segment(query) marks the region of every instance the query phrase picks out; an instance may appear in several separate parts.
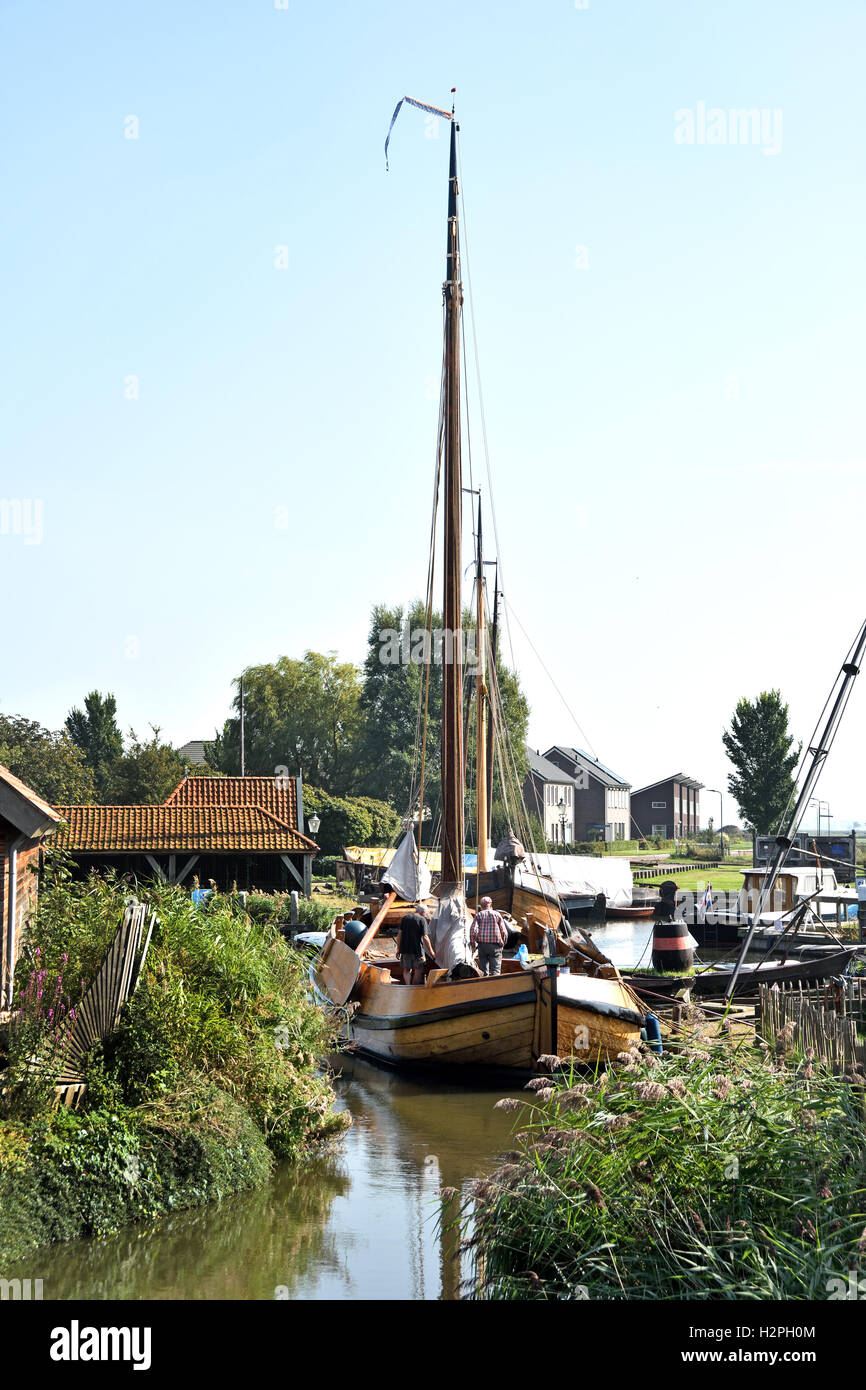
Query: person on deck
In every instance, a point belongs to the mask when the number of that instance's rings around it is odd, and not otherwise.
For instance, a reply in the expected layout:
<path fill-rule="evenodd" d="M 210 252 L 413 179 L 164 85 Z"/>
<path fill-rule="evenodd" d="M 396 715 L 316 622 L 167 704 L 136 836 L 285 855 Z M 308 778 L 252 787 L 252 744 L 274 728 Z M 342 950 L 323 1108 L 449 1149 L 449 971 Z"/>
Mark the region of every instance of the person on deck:
<path fill-rule="evenodd" d="M 474 920 L 471 933 L 472 944 L 477 950 L 479 968 L 484 976 L 500 976 L 503 950 L 508 938 L 508 931 L 503 918 L 499 912 L 493 909 L 492 900 L 489 896 L 481 897 L 479 909 Z"/>
<path fill-rule="evenodd" d="M 404 985 L 424 985 L 424 954 L 425 950 L 435 962 L 435 957 L 433 948 L 428 935 L 428 911 L 422 904 L 417 911 L 407 913 L 402 917 L 396 943 L 396 952 L 400 956 L 403 973 Z"/>

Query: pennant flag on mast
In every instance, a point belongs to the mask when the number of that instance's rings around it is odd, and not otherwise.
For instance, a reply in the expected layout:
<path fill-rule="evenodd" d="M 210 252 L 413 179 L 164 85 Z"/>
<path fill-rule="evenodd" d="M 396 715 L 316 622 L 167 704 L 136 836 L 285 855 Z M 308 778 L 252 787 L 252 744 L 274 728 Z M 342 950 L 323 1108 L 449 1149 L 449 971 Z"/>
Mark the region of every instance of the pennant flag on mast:
<path fill-rule="evenodd" d="M 386 171 L 388 170 L 388 149 L 392 131 L 403 103 L 406 102 L 418 109 L 450 121 L 453 117 L 452 113 L 432 105 L 421 102 L 407 95 L 401 98 L 398 102 L 392 117 L 385 143 Z"/>

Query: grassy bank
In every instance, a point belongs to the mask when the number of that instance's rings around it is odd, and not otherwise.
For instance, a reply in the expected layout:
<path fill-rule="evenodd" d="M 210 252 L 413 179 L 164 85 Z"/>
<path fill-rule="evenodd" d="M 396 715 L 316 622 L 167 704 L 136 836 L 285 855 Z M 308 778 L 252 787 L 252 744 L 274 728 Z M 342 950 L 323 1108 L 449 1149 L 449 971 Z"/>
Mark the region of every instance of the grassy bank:
<path fill-rule="evenodd" d="M 123 1224 L 253 1187 L 267 1180 L 275 1159 L 299 1159 L 316 1144 L 340 1131 L 345 1119 L 332 1113 L 333 1094 L 317 1063 L 333 1041 L 322 1013 L 307 1001 L 305 964 L 268 921 L 255 921 L 230 898 L 216 895 L 197 908 L 182 889 L 156 885 L 145 895 L 159 919 L 139 987 L 125 1008 L 116 1034 L 91 1052 L 86 1065 L 87 1090 L 77 1112 L 53 1110 L 53 1082 L 64 1025 L 93 976 L 123 912 L 124 888 L 95 877 L 83 883 L 72 882 L 60 861 L 50 869 L 16 981 L 22 1006 L 0 1077 L 0 1256 L 11 1259 L 46 1241 L 102 1234 Z"/>
<path fill-rule="evenodd" d="M 664 871 L 651 878 L 636 880 L 636 887 L 655 887 L 668 880 L 674 880 L 682 891 L 703 892 L 710 882 L 714 891 L 738 891 L 743 887 L 744 879 L 742 872 L 734 868 L 685 867 L 672 862 Z"/>
<path fill-rule="evenodd" d="M 697 1045 L 662 1059 L 636 1049 L 596 1079 L 543 1083 L 522 1113 L 516 1148 L 490 1178 L 476 1186 L 473 1248 L 476 1259 L 475 1296 L 498 1298 L 713 1299 L 826 1299 L 830 1281 L 866 1267 L 866 1140 L 863 1078 L 844 1079 L 822 1074 L 808 1059 L 764 1054 L 752 1045 Z M 503 1101 L 503 1108 L 521 1107 L 520 1101 Z"/>

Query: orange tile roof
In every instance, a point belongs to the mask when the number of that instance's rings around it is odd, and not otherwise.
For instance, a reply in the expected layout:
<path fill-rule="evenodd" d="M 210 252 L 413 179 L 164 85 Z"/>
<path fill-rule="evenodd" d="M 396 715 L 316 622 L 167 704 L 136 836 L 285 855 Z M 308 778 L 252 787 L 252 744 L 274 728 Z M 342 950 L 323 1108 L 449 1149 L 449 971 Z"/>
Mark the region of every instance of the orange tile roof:
<path fill-rule="evenodd" d="M 298 825 L 296 782 L 294 777 L 246 776 L 194 776 L 186 778 L 174 789 L 166 800 L 166 805 L 197 807 L 226 807 L 255 806 L 269 813 L 285 824 L 297 829 Z"/>
<path fill-rule="evenodd" d="M 64 820 L 52 841 L 56 846 L 81 853 L 123 852 L 159 852 L 314 853 L 317 848 L 314 842 L 259 806 L 239 805 L 201 807 L 163 804 L 122 806 L 84 805 L 59 806 L 55 809 Z"/>

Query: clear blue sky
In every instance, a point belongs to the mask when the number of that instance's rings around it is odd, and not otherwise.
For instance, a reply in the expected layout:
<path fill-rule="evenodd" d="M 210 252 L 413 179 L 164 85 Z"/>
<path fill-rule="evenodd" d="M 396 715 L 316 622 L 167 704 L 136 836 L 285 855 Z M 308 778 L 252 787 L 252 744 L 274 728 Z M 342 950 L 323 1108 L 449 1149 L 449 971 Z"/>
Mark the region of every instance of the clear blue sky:
<path fill-rule="evenodd" d="M 2 109 L 3 451 L 0 496 L 42 503 L 42 542 L 0 534 L 1 591 L 24 602 L 31 621 L 0 649 L 0 708 L 56 726 L 91 687 L 115 691 L 123 727 L 157 723 L 173 742 L 209 735 L 227 714 L 232 679 L 243 666 L 314 648 L 361 660 L 371 604 L 413 598 L 423 587 L 437 402 L 447 131 L 432 139 L 423 114 L 403 108 L 386 176 L 381 146 L 396 99 L 405 92 L 444 106 L 457 85 L 474 296 L 507 596 L 564 692 L 596 754 L 637 785 L 681 769 L 716 787 L 727 777 L 719 736 L 739 696 L 779 685 L 805 738 L 863 613 L 864 167 L 866 12 L 853 3 L 589 1 L 393 3 L 176 3 L 68 5 L 6 2 L 0 21 Z M 699 107 L 781 112 L 781 147 L 677 142 L 675 113 Z M 866 689 L 857 691 L 820 790 L 837 816 L 862 818 Z M 515 627 L 515 653 L 532 705 L 532 744 L 582 740 Z M 138 117 L 138 140 L 123 137 L 128 116 Z M 140 399 L 123 396 L 134 375 Z"/>

